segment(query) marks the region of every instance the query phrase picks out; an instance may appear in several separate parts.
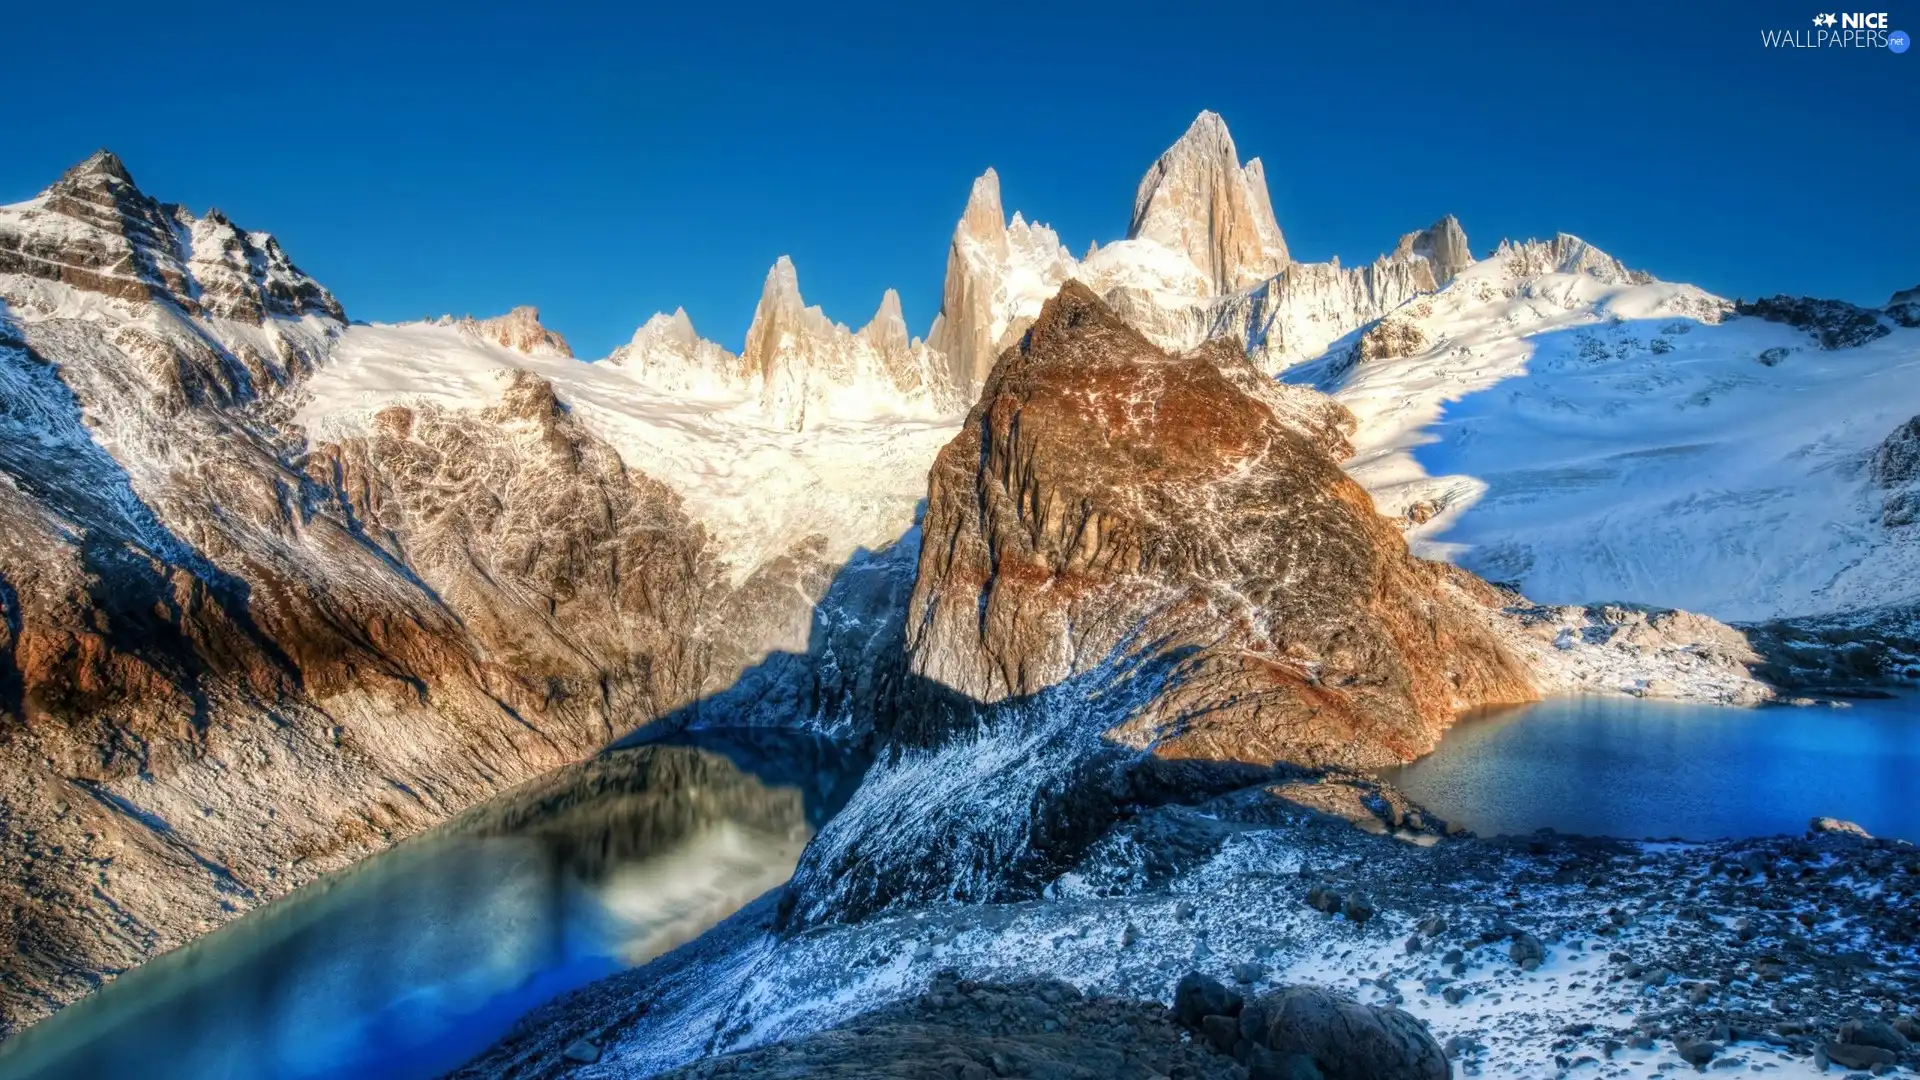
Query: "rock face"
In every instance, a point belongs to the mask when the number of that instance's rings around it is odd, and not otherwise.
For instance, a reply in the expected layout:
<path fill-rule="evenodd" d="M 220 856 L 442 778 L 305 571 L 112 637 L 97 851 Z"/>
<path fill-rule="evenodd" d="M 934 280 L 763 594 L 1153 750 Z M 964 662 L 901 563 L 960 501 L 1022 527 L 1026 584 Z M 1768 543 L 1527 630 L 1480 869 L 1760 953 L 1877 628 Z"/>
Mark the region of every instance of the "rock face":
<path fill-rule="evenodd" d="M 1808 331 L 1823 350 L 1852 348 L 1888 335 L 1892 331 L 1881 322 L 1879 313 L 1842 301 L 1778 295 L 1750 302 L 1742 301 L 1734 305 L 1734 313 L 1787 324 Z"/>
<path fill-rule="evenodd" d="M 520 305 L 503 316 L 482 320 L 462 319 L 460 326 L 477 337 L 529 355 L 554 355 L 572 358 L 573 354 L 563 336 L 546 328 L 540 323 L 538 308 Z"/>
<path fill-rule="evenodd" d="M 103 149 L 72 168 L 37 198 L 13 208 L 0 221 L 0 272 L 51 281 L 127 301 L 166 300 L 187 312 L 258 323 L 270 316 L 318 315 L 344 321 L 342 307 L 324 288 L 296 268 L 269 234 L 242 231 L 216 209 L 199 219 L 177 205 L 160 203 L 141 192 L 118 157 Z"/>
<path fill-rule="evenodd" d="M 726 601 L 769 588 L 722 579 L 703 531 L 661 483 L 630 470 L 564 408 L 545 379 L 520 371 L 486 409 L 388 408 L 363 434 L 314 445 L 289 417 L 343 329 L 331 297 L 296 272 L 270 239 L 164 206 L 138 191 L 113 157 L 96 155 L 34 202 L 0 209 L 0 402 L 0 862 L 34 869 L 1 882 L 0 932 L 12 945 L 0 985 L 0 1035 L 77 996 L 96 981 L 427 825 L 515 781 L 581 757 L 619 732 L 694 699 L 719 655 L 723 667 L 755 652 L 729 635 L 757 613 Z M 511 348 L 556 355 L 565 345 L 526 310 L 462 328 Z"/>
<path fill-rule="evenodd" d="M 1920 415 L 1904 424 L 1881 443 L 1870 462 L 1869 475 L 1875 485 L 1885 491 L 1882 514 L 1882 523 L 1890 529 L 1920 523 Z"/>
<path fill-rule="evenodd" d="M 1086 288 L 1071 282 L 1047 307 L 1020 346 L 1003 355 L 960 435 L 941 452 L 932 472 L 918 580 L 908 614 L 910 662 L 914 673 L 983 703 L 1028 695 L 1135 651 L 1181 656 L 1181 675 L 1127 724 L 1123 738 L 1173 757 L 1377 765 L 1407 759 L 1430 747 L 1458 709 L 1481 703 L 1532 699 L 1525 671 L 1482 623 L 1478 581 L 1415 558 L 1328 453 L 1223 373 L 1245 363 L 1231 347 L 1171 358 L 1134 331 Z"/>
<path fill-rule="evenodd" d="M 1465 233 L 1457 219 L 1451 213 L 1427 229 L 1404 235 L 1392 256 L 1397 259 L 1408 260 L 1416 257 L 1427 261 L 1433 273 L 1436 288 L 1446 283 L 1474 263 Z"/>
<path fill-rule="evenodd" d="M 1138 186 L 1127 239 L 1153 241 L 1186 257 L 1218 294 L 1234 293 L 1273 276 L 1290 262 L 1287 248 L 1274 215 L 1261 162 L 1256 158 L 1241 167 L 1234 144 L 1222 118 L 1209 110 L 1200 114 L 1179 140 L 1156 161 Z"/>
<path fill-rule="evenodd" d="M 1017 212 L 1009 224 L 1003 210 L 997 173 L 990 168 L 974 182 L 949 249 L 941 309 L 926 340 L 930 348 L 945 357 L 948 380 L 964 400 L 972 400 L 998 355 L 1031 323 L 1044 299 L 1078 271 L 1074 260 L 1050 228 L 1028 224 Z"/>

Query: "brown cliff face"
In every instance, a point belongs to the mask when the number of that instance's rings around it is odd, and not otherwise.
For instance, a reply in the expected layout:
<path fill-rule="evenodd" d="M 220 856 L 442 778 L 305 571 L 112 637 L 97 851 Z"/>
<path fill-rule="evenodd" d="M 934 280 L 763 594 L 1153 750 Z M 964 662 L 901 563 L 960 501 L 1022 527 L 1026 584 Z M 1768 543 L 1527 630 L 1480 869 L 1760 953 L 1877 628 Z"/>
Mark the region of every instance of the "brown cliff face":
<path fill-rule="evenodd" d="M 1070 282 L 1047 306 L 1025 342 L 1002 355 L 960 435 L 941 452 L 932 471 L 919 575 L 907 618 L 913 671 L 983 702 L 1030 694 L 1131 651 L 1185 652 L 1177 681 L 1115 734 L 1171 757 L 1375 765 L 1407 760 L 1431 747 L 1459 708 L 1536 697 L 1522 667 L 1484 628 L 1476 580 L 1415 558 L 1330 453 L 1338 429 L 1304 434 L 1248 389 L 1230 349 L 1171 357 L 1134 332 L 1085 287 Z"/>

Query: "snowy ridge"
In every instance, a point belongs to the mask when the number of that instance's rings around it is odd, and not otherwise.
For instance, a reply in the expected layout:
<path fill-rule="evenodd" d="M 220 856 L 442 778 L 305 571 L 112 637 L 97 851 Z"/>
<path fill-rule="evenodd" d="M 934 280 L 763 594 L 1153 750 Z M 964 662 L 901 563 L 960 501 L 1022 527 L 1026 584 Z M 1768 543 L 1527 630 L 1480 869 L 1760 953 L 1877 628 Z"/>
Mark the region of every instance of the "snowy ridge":
<path fill-rule="evenodd" d="M 938 417 L 881 414 L 865 421 L 816 421 L 800 431 L 769 424 L 760 399 L 747 387 L 709 382 L 704 398 L 649 386 L 629 374 L 641 359 L 629 354 L 615 361 L 590 363 L 556 355 L 529 355 L 464 334 L 455 325 L 353 325 L 341 335 L 330 362 L 309 379 L 295 418 L 313 441 L 342 440 L 364 433 L 382 408 L 398 404 L 475 411 L 495 403 L 518 371 L 547 380 L 580 422 L 616 449 L 626 465 L 670 486 L 704 527 L 737 582 L 808 536 L 826 537 L 829 557 L 838 563 L 860 547 L 876 548 L 899 538 L 912 524 L 913 508 L 924 495 L 925 469 L 953 431 L 952 422 Z M 662 332 L 663 342 L 685 341 Z"/>
<path fill-rule="evenodd" d="M 1867 476 L 1874 448 L 1920 410 L 1920 333 L 1900 329 L 1855 348 L 1824 351 L 1807 332 L 1779 323 L 1729 316 L 1732 305 L 1691 286 L 1657 282 L 1573 237 L 1506 245 L 1438 293 L 1399 307 L 1382 325 L 1411 330 L 1412 355 L 1357 361 L 1357 340 L 1283 377 L 1330 387 L 1360 422 L 1349 470 L 1371 491 L 1382 513 L 1410 517 L 1410 539 L 1427 555 L 1448 558 L 1545 603 L 1628 601 L 1685 608 L 1736 621 L 1827 613 L 1912 595 L 1920 566 L 1920 536 L 1882 524 L 1882 493 Z"/>

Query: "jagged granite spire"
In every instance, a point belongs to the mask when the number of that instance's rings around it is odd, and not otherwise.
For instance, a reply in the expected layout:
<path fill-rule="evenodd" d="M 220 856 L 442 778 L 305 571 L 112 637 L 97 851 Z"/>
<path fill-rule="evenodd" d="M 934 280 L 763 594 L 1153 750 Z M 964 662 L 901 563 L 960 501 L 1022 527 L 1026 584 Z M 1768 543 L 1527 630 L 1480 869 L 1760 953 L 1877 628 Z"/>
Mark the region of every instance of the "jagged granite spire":
<path fill-rule="evenodd" d="M 1458 220 L 1450 213 L 1427 229 L 1409 233 L 1401 237 L 1394 253 L 1395 258 L 1419 257 L 1425 259 L 1432 268 L 1435 288 L 1444 287 L 1456 274 L 1474 264 L 1467 238 Z"/>
<path fill-rule="evenodd" d="M 1177 142 L 1148 170 L 1137 191 L 1128 238 L 1152 240 L 1187 256 L 1218 295 L 1237 291 L 1270 277 L 1288 264 L 1289 256 L 1282 233 L 1275 219 L 1261 162 L 1257 158 L 1241 166 L 1230 133 L 1221 117 L 1207 110 L 1199 115 Z"/>
<path fill-rule="evenodd" d="M 939 377 L 959 399 L 971 401 L 999 353 L 1037 315 L 1039 303 L 1073 275 L 1076 264 L 1055 233 L 1044 225 L 1029 224 L 1016 212 L 1010 224 L 1003 210 L 998 175 L 989 167 L 973 184 L 950 245 L 940 311 L 927 337 L 927 347 L 945 358 L 945 370 Z M 1011 296 L 1007 284 L 1015 277 L 1034 285 L 1033 294 Z"/>

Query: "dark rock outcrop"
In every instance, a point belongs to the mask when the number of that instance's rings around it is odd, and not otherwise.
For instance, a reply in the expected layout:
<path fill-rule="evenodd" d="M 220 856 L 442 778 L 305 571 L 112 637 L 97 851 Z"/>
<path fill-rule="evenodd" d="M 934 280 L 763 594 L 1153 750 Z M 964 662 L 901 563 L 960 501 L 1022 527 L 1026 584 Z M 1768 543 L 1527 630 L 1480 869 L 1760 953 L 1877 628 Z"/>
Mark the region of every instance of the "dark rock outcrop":
<path fill-rule="evenodd" d="M 1734 315 L 1757 317 L 1768 321 L 1782 323 L 1807 331 L 1816 339 L 1822 349 L 1833 350 L 1855 347 L 1885 336 L 1892 331 L 1880 321 L 1880 313 L 1842 301 L 1778 295 L 1753 301 L 1738 301 L 1734 307 Z"/>
<path fill-rule="evenodd" d="M 912 671 L 980 702 L 1029 695 L 1124 655 L 1185 655 L 1171 684 L 1113 736 L 1171 757 L 1375 765 L 1406 760 L 1428 749 L 1461 707 L 1534 697 L 1523 666 L 1505 651 L 1473 608 L 1487 599 L 1485 586 L 1457 570 L 1417 560 L 1333 457 L 1224 374 L 1236 359 L 1224 348 L 1174 358 L 1155 348 L 1078 283 L 1070 283 L 1046 308 L 1022 345 L 1003 354 L 960 435 L 942 451 L 932 471 L 918 582 L 908 616 Z"/>
<path fill-rule="evenodd" d="M 1172 1075 L 1194 1080 L 1237 1080 L 1247 1074 L 1232 1058 L 1202 1043 L 1186 1040 L 1161 1004 L 1085 996 L 1070 984 L 1045 980 L 996 984 L 970 982 L 949 974 L 937 978 L 926 994 L 870 1012 L 819 1034 L 701 1061 L 661 1075 L 663 1080 L 777 1076 L 790 1080 L 860 1077 L 876 1080 L 986 1080 L 998 1076 L 1048 1077 L 1057 1080 L 1145 1080 Z"/>
<path fill-rule="evenodd" d="M 1320 988 L 1297 986 L 1276 991 L 1249 1002 L 1239 1014 L 1240 1051 L 1255 1075 L 1297 1076 L 1314 1074 L 1330 1080 L 1444 1080 L 1452 1074 L 1444 1052 L 1424 1024 L 1409 1014 L 1393 1008 L 1381 1008 L 1353 1002 Z M 1302 1073 L 1302 1065 L 1310 1062 L 1316 1073 Z"/>

